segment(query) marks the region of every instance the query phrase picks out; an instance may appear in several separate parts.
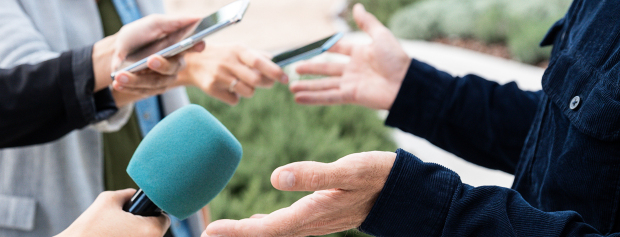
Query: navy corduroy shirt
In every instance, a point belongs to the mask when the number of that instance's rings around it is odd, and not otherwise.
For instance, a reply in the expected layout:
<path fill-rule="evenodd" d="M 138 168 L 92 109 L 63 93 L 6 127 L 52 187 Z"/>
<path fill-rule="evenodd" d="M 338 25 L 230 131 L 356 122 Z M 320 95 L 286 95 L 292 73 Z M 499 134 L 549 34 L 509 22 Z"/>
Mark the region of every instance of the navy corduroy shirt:
<path fill-rule="evenodd" d="M 515 180 L 512 189 L 491 186 L 473 187 L 462 183 L 457 174 L 439 165 L 424 162 L 402 150 L 398 150 L 396 161 L 381 193 L 367 218 L 360 227 L 361 231 L 380 236 L 620 236 L 620 2 L 609 0 L 575 0 L 565 17 L 554 25 L 541 44 L 554 46 L 550 63 L 542 79 L 543 90 L 538 92 L 521 91 L 514 82 L 502 86 L 473 75 L 453 77 L 426 64 L 413 60 L 386 123 L 426 139 L 438 146 L 476 164 L 514 174 Z"/>

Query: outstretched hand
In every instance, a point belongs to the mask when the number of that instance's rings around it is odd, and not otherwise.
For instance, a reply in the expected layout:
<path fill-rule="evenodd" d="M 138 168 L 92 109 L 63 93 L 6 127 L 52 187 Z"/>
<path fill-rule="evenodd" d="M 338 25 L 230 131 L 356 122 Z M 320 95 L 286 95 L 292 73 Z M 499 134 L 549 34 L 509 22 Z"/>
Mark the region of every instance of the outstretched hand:
<path fill-rule="evenodd" d="M 302 75 L 307 74 L 329 76 L 323 79 L 301 81 L 291 84 L 290 89 L 295 95 L 296 101 L 301 104 L 318 104 L 322 105 L 343 104 L 358 104 L 369 108 L 389 110 L 393 104 L 409 66 L 410 59 L 392 33 L 378 21 L 376 17 L 366 11 L 361 4 L 356 4 L 353 12 L 355 20 L 360 29 L 369 34 L 373 41 L 371 45 L 355 45 L 342 40 L 329 50 L 332 52 L 350 56 L 351 60 L 348 64 L 336 63 L 306 63 L 299 66 L 296 71 Z"/>
<path fill-rule="evenodd" d="M 243 237 L 256 236 L 298 236 L 321 235 L 338 232 L 359 227 L 368 215 L 387 179 L 397 155 L 392 152 L 369 152 L 349 155 L 329 164 L 314 162 L 297 162 L 276 169 L 271 176 L 271 183 L 277 189 L 285 191 L 315 191 L 315 192 L 297 201 L 289 207 L 278 210 L 268 215 L 258 214 L 244 220 L 221 220 L 211 223 L 201 237 L 214 236 Z"/>

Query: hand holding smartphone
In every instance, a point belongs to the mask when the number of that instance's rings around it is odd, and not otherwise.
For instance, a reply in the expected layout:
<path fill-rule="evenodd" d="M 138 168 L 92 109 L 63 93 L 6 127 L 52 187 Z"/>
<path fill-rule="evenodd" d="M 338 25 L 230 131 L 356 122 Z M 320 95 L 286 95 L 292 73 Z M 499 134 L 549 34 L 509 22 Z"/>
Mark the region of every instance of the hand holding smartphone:
<path fill-rule="evenodd" d="M 273 57 L 272 61 L 281 67 L 284 67 L 298 61 L 309 59 L 316 56 L 321 54 L 327 51 L 341 39 L 345 35 L 342 33 L 337 33 L 333 35 L 326 38 L 302 47 L 284 52 Z"/>
<path fill-rule="evenodd" d="M 131 53 L 120 66 L 122 69 L 111 74 L 113 81 L 116 74 L 120 71 L 136 72 L 145 69 L 148 57 L 152 55 L 160 55 L 164 57 L 171 57 L 191 48 L 208 36 L 228 26 L 232 25 L 241 21 L 249 5 L 249 0 L 238 0 L 223 7 L 216 12 L 204 18 L 195 24 L 183 28 L 162 38 L 144 46 Z"/>

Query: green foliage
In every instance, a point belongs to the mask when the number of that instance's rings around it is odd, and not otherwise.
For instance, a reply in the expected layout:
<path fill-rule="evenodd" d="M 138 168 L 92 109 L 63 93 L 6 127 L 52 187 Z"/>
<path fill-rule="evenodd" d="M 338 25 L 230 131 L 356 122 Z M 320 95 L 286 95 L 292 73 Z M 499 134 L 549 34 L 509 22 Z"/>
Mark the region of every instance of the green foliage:
<path fill-rule="evenodd" d="M 387 24 L 394 13 L 403 7 L 419 1 L 421 0 L 349 0 L 349 11 L 357 3 L 363 4 L 367 10 L 374 15 L 385 25 Z M 351 12 L 350 11 L 346 13 L 351 27 L 357 29 L 355 22 L 353 21 Z"/>
<path fill-rule="evenodd" d="M 529 20 L 531 26 L 518 29 L 508 33 L 508 46 L 513 58 L 526 63 L 537 63 L 549 59 L 551 51 L 551 47 L 537 47 L 542 39 L 541 31 L 545 33 L 554 22 L 538 22 L 534 20 Z"/>
<path fill-rule="evenodd" d="M 526 63 L 536 63 L 549 57 L 550 49 L 541 49 L 537 46 L 550 26 L 564 15 L 572 0 L 550 0 L 546 1 L 534 0 L 478 0 L 474 1 L 452 0 L 427 0 L 418 3 L 412 4 L 395 13 L 390 22 L 389 27 L 398 37 L 410 39 L 421 39 L 428 40 L 440 37 L 474 38 L 487 43 L 501 43 L 507 45 L 515 58 Z"/>
<path fill-rule="evenodd" d="M 389 24 L 390 28 L 395 35 L 402 38 L 411 39 L 421 39 L 428 40 L 443 36 L 443 32 L 440 25 L 442 24 L 443 12 L 435 10 L 440 6 L 432 1 L 428 1 L 417 4 L 413 4 L 396 13 Z"/>
<path fill-rule="evenodd" d="M 375 111 L 357 106 L 304 106 L 296 104 L 293 96 L 285 85 L 277 84 L 274 88 L 267 90 L 258 90 L 253 99 L 245 99 L 237 106 L 231 107 L 207 96 L 196 88 L 187 88 L 191 101 L 204 107 L 216 117 L 236 136 L 243 146 L 243 158 L 237 171 L 225 190 L 211 202 L 211 210 L 213 219 L 238 219 L 247 218 L 256 213 L 270 213 L 278 209 L 289 206 L 295 201 L 308 194 L 304 192 L 285 192 L 274 189 L 270 182 L 271 172 L 280 166 L 299 161 L 332 162 L 348 154 L 372 150 L 393 151 L 397 148 L 389 136 L 389 129 L 385 127 Z M 334 234 L 329 236 L 366 236 L 357 231 L 351 230 L 346 232 Z"/>
<path fill-rule="evenodd" d="M 496 1 L 494 2 L 490 2 L 476 19 L 476 26 L 473 30 L 473 35 L 478 39 L 488 43 L 499 43 L 506 42 L 511 22 L 509 18 L 504 15 L 504 10 L 506 7 L 506 2 L 500 1 Z"/>

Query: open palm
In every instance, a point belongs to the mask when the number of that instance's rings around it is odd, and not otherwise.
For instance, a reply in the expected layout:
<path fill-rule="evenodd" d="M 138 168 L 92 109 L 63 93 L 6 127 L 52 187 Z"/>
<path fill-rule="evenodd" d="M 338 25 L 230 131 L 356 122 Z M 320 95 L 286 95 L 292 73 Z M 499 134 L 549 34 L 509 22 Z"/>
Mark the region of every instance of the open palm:
<path fill-rule="evenodd" d="M 349 56 L 351 60 L 348 64 L 338 63 L 308 63 L 298 66 L 297 73 L 304 74 L 324 75 L 329 77 L 323 79 L 302 81 L 292 84 L 290 88 L 295 95 L 296 101 L 302 104 L 320 104 L 324 105 L 352 103 L 375 109 L 389 109 L 396 97 L 399 89 L 410 63 L 410 59 L 402 49 L 399 43 L 390 31 L 384 26 L 372 15 L 364 10 L 361 5 L 357 5 L 354 10 L 354 17 L 360 28 L 371 36 L 373 43 L 366 45 L 355 45 L 345 41 L 339 42 L 329 51 Z"/>

